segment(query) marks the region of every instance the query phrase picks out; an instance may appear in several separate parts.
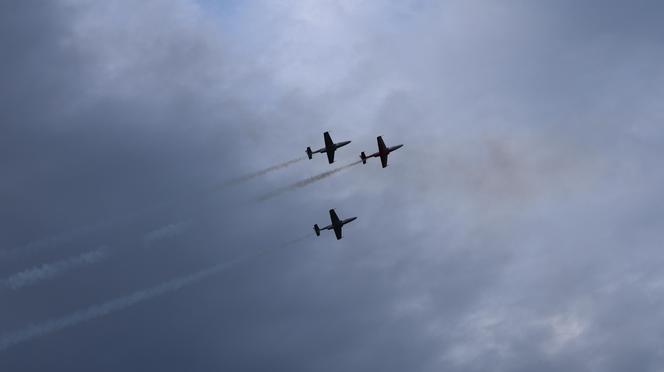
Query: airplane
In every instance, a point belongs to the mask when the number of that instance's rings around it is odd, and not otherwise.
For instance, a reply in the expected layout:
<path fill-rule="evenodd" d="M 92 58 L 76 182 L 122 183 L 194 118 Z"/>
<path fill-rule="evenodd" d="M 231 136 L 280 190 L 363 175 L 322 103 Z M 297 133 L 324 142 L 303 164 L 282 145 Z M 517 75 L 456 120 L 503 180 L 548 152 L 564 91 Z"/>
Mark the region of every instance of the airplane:
<path fill-rule="evenodd" d="M 314 230 L 317 236 L 320 236 L 320 230 L 334 230 L 337 240 L 342 239 L 342 226 L 355 220 L 358 217 L 352 217 L 344 220 L 340 220 L 336 213 L 334 209 L 329 210 L 330 217 L 332 224 L 325 227 L 321 228 L 316 224 L 314 226 Z"/>
<path fill-rule="evenodd" d="M 366 164 L 367 159 L 373 157 L 380 157 L 383 169 L 387 166 L 388 156 L 390 153 L 402 147 L 404 145 L 402 144 L 390 147 L 386 146 L 382 138 L 382 136 L 378 136 L 377 139 L 378 147 L 379 151 L 375 153 L 368 156 L 363 152 L 361 152 L 360 157 L 363 164 Z"/>
<path fill-rule="evenodd" d="M 307 147 L 306 152 L 309 159 L 312 159 L 312 153 L 326 153 L 330 164 L 334 163 L 334 157 L 335 151 L 339 148 L 344 146 L 350 143 L 352 141 L 345 141 L 337 143 L 333 142 L 328 132 L 324 132 L 324 139 L 325 147 L 322 148 L 315 151 L 312 151 L 310 147 Z"/>

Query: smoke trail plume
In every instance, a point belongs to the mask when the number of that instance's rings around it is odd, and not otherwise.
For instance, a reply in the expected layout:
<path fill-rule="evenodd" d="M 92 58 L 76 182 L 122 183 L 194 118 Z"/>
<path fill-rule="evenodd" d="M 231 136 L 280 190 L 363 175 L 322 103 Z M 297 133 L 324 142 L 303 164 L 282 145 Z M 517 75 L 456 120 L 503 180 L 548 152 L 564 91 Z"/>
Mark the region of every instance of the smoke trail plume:
<path fill-rule="evenodd" d="M 173 202 L 169 201 L 141 209 L 122 216 L 109 219 L 89 225 L 78 227 L 66 232 L 30 242 L 22 246 L 4 250 L 0 250 L 0 259 L 10 259 L 32 255 L 44 250 L 72 241 L 76 239 L 117 225 L 121 223 L 128 223 L 136 219 L 164 208 L 170 207 L 182 201 Z M 299 157 L 267 168 L 232 179 L 226 181 L 217 186 L 208 189 L 206 193 L 214 192 L 224 188 L 242 183 L 277 170 L 285 168 L 293 164 L 306 159 L 306 157 Z M 201 193 L 196 193 L 191 197 L 199 197 Z"/>
<path fill-rule="evenodd" d="M 108 252 L 106 247 L 102 247 L 95 250 L 84 253 L 80 255 L 54 262 L 43 264 L 39 266 L 13 274 L 6 279 L 2 281 L 3 286 L 8 289 L 17 290 L 27 286 L 33 285 L 38 282 L 56 277 L 69 270 L 103 261 L 107 257 Z"/>
<path fill-rule="evenodd" d="M 42 239 L 32 241 L 22 246 L 4 250 L 0 250 L 0 259 L 16 259 L 33 255 L 45 250 L 50 249 L 75 240 L 93 233 L 107 229 L 122 223 L 129 224 L 148 212 L 152 211 L 155 208 L 145 209 L 135 212 L 129 213 L 120 217 L 111 218 L 92 224 L 75 228 L 71 230 Z"/>
<path fill-rule="evenodd" d="M 281 247 L 285 247 L 297 244 L 303 241 L 311 238 L 314 236 L 313 232 L 308 234 L 307 234 L 297 238 L 293 239 L 282 244 Z"/>
<path fill-rule="evenodd" d="M 221 184 L 221 188 L 239 184 L 269 173 L 273 171 L 285 168 L 293 164 L 301 161 L 307 158 L 305 157 L 301 157 L 293 159 L 287 161 L 264 169 L 256 172 L 251 173 L 232 179 L 226 181 Z"/>
<path fill-rule="evenodd" d="M 47 248 L 61 244 L 94 232 L 102 229 L 111 225 L 110 220 L 89 225 L 73 229 L 73 230 L 30 242 L 20 247 L 0 251 L 0 259 L 6 259 L 29 255 L 36 253 Z"/>
<path fill-rule="evenodd" d="M 287 186 L 283 187 L 261 196 L 256 199 L 258 201 L 263 201 L 268 200 L 285 193 L 296 189 L 304 187 L 328 177 L 358 164 L 362 162 L 360 160 L 322 173 L 299 181 Z"/>
<path fill-rule="evenodd" d="M 143 241 L 145 245 L 149 245 L 157 241 L 177 236 L 181 234 L 191 227 L 192 222 L 189 220 L 185 220 L 179 222 L 166 225 L 159 228 L 151 231 L 147 233 L 143 236 Z"/>
<path fill-rule="evenodd" d="M 101 304 L 93 305 L 87 308 L 76 311 L 63 317 L 50 319 L 40 323 L 30 325 L 20 330 L 0 335 L 0 353 L 18 344 L 25 342 L 72 327 L 131 307 L 135 305 L 153 298 L 173 292 L 196 283 L 245 261 L 255 258 L 276 247 L 268 247 L 256 251 L 252 253 L 235 259 L 228 262 L 222 263 L 186 276 L 179 277 L 153 287 L 137 291 L 125 296 L 114 299 Z M 306 237 L 302 237 L 277 247 L 292 246 Z"/>

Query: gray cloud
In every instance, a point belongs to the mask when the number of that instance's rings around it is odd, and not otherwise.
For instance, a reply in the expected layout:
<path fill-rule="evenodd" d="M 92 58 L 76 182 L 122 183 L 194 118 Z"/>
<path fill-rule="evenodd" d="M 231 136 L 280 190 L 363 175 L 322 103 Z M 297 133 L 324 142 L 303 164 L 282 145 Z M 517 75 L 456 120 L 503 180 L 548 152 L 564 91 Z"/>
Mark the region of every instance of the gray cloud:
<path fill-rule="evenodd" d="M 659 370 L 663 364 L 660 356 L 661 292 L 662 170 L 662 91 L 661 5 L 655 2 L 546 2 L 542 3 L 465 1 L 433 2 L 260 2 L 214 6 L 205 1 L 63 2 L 46 5 L 27 2 L 2 6 L 0 42 L 12 51 L 0 62 L 2 131 L 0 151 L 2 247 L 22 247 L 32 241 L 52 247 L 0 263 L 2 273 L 74 256 L 101 242 L 124 250 L 94 267 L 19 291 L 5 291 L 0 309 L 0 332 L 11 347 L 0 356 L 2 370 L 116 370 L 120 368 L 171 370 L 520 370 Z M 201 194 L 201 186 L 219 184 L 298 156 L 326 130 L 353 143 L 336 153 L 340 165 L 356 160 L 359 152 L 375 149 L 375 136 L 407 146 L 391 156 L 388 169 L 371 162 L 259 203 L 239 204 L 332 169 L 322 162 L 297 162 L 217 193 Z M 135 301 L 123 295 L 139 288 L 167 288 L 170 278 L 186 278 L 212 262 L 224 262 L 300 236 L 304 241 L 293 249 L 252 259 L 216 280 L 207 280 L 167 296 L 146 296 L 152 301 Z M 311 237 L 311 225 L 325 217 L 329 208 L 360 217 L 342 241 Z M 137 209 L 165 203 L 170 207 L 63 241 L 40 240 L 130 214 Z M 164 228 L 159 250 L 138 250 L 146 233 Z M 168 225 L 190 219 L 197 222 L 176 239 L 166 239 Z M 111 313 L 89 304 L 116 304 L 108 299 L 126 299 L 133 310 Z M 76 328 L 72 319 L 90 320 L 105 317 Z M 59 319 L 56 314 L 79 314 Z"/>

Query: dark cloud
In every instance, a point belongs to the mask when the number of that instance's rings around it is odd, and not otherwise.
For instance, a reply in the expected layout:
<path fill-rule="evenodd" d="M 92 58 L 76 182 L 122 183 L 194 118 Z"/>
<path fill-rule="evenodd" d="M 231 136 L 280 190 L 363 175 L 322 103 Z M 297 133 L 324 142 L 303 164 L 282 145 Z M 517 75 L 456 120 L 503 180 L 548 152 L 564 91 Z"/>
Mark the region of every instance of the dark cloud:
<path fill-rule="evenodd" d="M 0 44 L 6 52 L 0 62 L 1 225 L 0 278 L 40 279 L 0 295 L 0 370 L 64 370 L 432 370 L 659 370 L 663 362 L 659 351 L 663 278 L 658 273 L 663 218 L 660 197 L 664 177 L 657 160 L 661 158 L 662 53 L 658 3 L 645 1 L 528 4 L 514 0 L 496 5 L 478 1 L 357 3 L 352 1 L 231 3 L 231 9 L 204 1 L 92 2 L 66 0 L 51 3 L 7 2 L 0 5 Z M 354 140 L 336 154 L 339 167 L 357 161 L 359 151 L 375 151 L 377 134 L 390 145 L 404 143 L 384 170 L 375 161 L 336 172 L 321 158 L 299 160 L 307 146 L 319 147 L 326 129 L 337 139 Z M 344 240 L 313 236 L 311 225 L 327 223 L 328 208 L 359 219 L 345 228 Z M 93 265 L 84 265 L 86 254 L 102 247 L 107 254 Z"/>

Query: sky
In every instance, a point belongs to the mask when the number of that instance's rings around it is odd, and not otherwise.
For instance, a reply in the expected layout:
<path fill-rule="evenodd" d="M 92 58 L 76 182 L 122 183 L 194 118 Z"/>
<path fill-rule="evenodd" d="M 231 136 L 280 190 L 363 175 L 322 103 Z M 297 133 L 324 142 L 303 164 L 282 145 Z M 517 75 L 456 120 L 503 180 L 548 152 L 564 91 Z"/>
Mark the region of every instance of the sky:
<path fill-rule="evenodd" d="M 264 371 L 661 371 L 664 367 L 664 255 L 660 252 L 664 238 L 664 170 L 659 162 L 664 156 L 664 32 L 661 1 L 523 1 L 452 0 L 446 1 L 255 0 L 250 2 L 202 0 L 87 0 L 21 1 L 0 1 L 0 205 L 0 371 L 198 371 L 221 370 Z M 389 146 L 404 143 L 382 170 L 376 158 L 355 166 L 360 152 L 374 152 L 379 134 Z M 328 230 L 316 238 L 311 225 L 328 225 L 331 207 L 343 218 L 357 216 L 338 242 Z M 327 130 L 335 141 L 353 140 L 338 151 L 332 166 L 319 153 L 306 160 L 305 147 L 320 148 Z"/>

